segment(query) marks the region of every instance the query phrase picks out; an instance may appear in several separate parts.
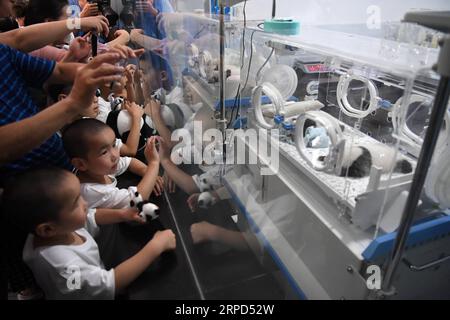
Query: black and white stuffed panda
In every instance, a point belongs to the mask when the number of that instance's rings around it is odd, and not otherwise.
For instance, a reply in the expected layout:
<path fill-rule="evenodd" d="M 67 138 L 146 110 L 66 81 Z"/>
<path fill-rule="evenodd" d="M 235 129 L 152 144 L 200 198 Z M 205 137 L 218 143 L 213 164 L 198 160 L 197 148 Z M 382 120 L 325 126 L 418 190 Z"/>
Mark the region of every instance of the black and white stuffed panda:
<path fill-rule="evenodd" d="M 212 193 L 212 192 L 207 191 L 201 193 L 198 198 L 198 206 L 203 209 L 207 209 L 211 207 L 217 203 L 219 201 L 218 200 Z"/>
<path fill-rule="evenodd" d="M 148 201 L 144 201 L 142 197 L 139 193 L 140 192 L 136 192 L 135 191 L 134 196 L 130 202 L 130 207 L 133 208 L 137 208 L 139 212 L 139 216 L 146 222 L 148 221 L 148 217 L 150 220 L 154 220 L 158 218 L 160 210 L 159 207 L 152 203 Z"/>
<path fill-rule="evenodd" d="M 115 133 L 116 137 L 123 141 L 127 141 L 131 129 L 132 123 L 132 118 L 128 111 L 124 110 L 117 110 L 109 113 L 106 122 L 106 124 L 112 128 Z M 157 130 L 155 129 L 150 117 L 144 114 L 141 120 L 140 128 L 140 135 L 138 147 L 139 150 L 145 147 L 147 139 L 150 137 L 158 134 Z"/>

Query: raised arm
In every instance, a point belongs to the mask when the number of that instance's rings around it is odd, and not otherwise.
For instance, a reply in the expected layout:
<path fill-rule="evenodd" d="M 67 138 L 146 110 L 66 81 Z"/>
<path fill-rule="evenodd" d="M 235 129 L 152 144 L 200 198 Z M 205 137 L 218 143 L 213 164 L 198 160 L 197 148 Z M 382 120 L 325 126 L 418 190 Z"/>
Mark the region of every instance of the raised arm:
<path fill-rule="evenodd" d="M 176 166 L 170 159 L 170 149 L 165 141 L 160 141 L 159 152 L 161 164 L 169 178 L 186 193 L 191 194 L 200 192 L 192 177 Z"/>
<path fill-rule="evenodd" d="M 158 153 L 156 149 L 156 145 L 157 137 L 150 137 L 148 141 L 147 140 L 147 145 L 145 150 L 145 154 L 148 163 L 147 168 L 145 174 L 138 185 L 137 184 L 137 189 L 143 199 L 148 199 L 155 186 L 159 170 L 159 157 Z"/>
<path fill-rule="evenodd" d="M 112 48 L 118 45 L 127 45 L 130 41 L 130 37 L 129 33 L 125 30 L 117 30 L 114 35 L 115 39 L 107 43 L 108 47 L 111 48 Z"/>
<path fill-rule="evenodd" d="M 118 62 L 120 58 L 119 54 L 113 52 L 98 57 L 94 59 L 88 64 L 79 69 L 75 81 L 72 91 L 67 98 L 46 109 L 32 117 L 0 127 L 0 149 L 3 150 L 0 154 L 0 165 L 5 164 L 19 158 L 42 143 L 65 125 L 71 122 L 91 106 L 96 90 L 101 84 L 119 80 L 121 76 L 117 73 L 123 72 L 123 68 L 119 68 L 113 65 Z"/>
<path fill-rule="evenodd" d="M 17 29 L 4 33 L 0 33 L 0 43 L 5 44 L 11 47 L 24 52 L 30 52 L 41 48 L 47 45 L 54 43 L 63 39 L 72 32 L 78 29 L 85 31 L 96 31 L 99 33 L 107 34 L 109 32 L 108 21 L 104 16 L 97 16 L 96 17 L 80 18 L 73 18 L 59 21 L 37 24 Z"/>
<path fill-rule="evenodd" d="M 150 98 L 146 103 L 145 110 L 146 114 L 150 116 L 155 127 L 159 134 L 163 139 L 170 149 L 179 142 L 171 142 L 171 132 L 166 125 L 162 117 L 161 112 L 161 106 L 160 102 Z"/>
<path fill-rule="evenodd" d="M 140 133 L 141 125 L 140 127 L 142 117 L 144 113 L 143 108 L 133 103 L 126 102 L 124 105 L 125 110 L 130 114 L 131 118 L 131 124 L 130 133 L 128 136 L 126 143 L 123 144 L 120 150 L 120 154 L 123 156 L 130 156 L 134 157 L 136 155 L 139 143 Z"/>

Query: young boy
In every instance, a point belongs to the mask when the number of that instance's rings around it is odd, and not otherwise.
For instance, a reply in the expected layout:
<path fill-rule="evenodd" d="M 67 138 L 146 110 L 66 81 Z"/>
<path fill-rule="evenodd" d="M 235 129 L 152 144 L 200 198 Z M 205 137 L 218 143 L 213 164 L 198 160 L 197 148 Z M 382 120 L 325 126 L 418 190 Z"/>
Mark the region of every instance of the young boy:
<path fill-rule="evenodd" d="M 54 168 L 27 172 L 15 180 L 5 191 L 4 199 L 7 214 L 13 223 L 29 232 L 23 251 L 23 259 L 31 269 L 39 285 L 43 290 L 47 299 L 113 299 L 116 293 L 129 285 L 135 279 L 164 251 L 174 249 L 176 245 L 175 236 L 171 230 L 157 232 L 154 236 L 140 252 L 111 270 L 105 270 L 101 260 L 97 244 L 90 233 L 97 231 L 99 224 L 114 223 L 110 216 L 98 216 L 95 210 L 88 210 L 85 202 L 80 193 L 80 184 L 76 176 L 67 171 Z M 150 165 L 158 166 L 158 159 L 154 143 L 148 153 Z"/>
<path fill-rule="evenodd" d="M 63 145 L 74 167 L 78 170 L 77 174 L 81 183 L 81 193 L 90 208 L 128 208 L 134 195 L 137 190 L 144 199 L 148 199 L 154 187 L 157 195 L 161 194 L 163 186 L 163 180 L 158 178 L 159 164 L 159 155 L 152 154 L 158 137 L 149 138 L 144 154 L 149 162 L 147 166 L 136 158 L 121 157 L 117 147 L 115 134 L 109 126 L 96 119 L 80 119 L 67 126 L 63 133 Z M 118 189 L 116 177 L 127 170 L 142 177 L 142 179 L 138 185 L 124 189 Z"/>
<path fill-rule="evenodd" d="M 139 106 L 134 103 L 125 102 L 122 110 L 127 113 L 127 118 L 130 123 L 130 129 L 123 143 L 121 139 L 117 139 L 117 145 L 121 156 L 128 156 L 133 157 L 137 154 L 141 134 L 140 129 L 144 110 Z M 99 102 L 101 98 L 96 95 L 93 102 L 92 107 L 87 110 L 82 114 L 80 114 L 80 118 L 84 117 L 95 118 L 105 123 L 111 110 L 110 106 L 106 108 Z M 49 104 L 55 103 L 66 99 L 70 92 L 73 86 L 67 85 L 68 86 L 60 85 L 50 86 L 49 93 Z"/>

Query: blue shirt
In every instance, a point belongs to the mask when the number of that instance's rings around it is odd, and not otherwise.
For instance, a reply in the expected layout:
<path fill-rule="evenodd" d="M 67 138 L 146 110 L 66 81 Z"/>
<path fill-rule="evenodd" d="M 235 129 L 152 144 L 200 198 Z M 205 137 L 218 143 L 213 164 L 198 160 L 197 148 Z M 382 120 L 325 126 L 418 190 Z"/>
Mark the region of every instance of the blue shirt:
<path fill-rule="evenodd" d="M 35 115 L 40 111 L 33 101 L 28 91 L 29 86 L 40 87 L 50 77 L 53 72 L 55 66 L 55 62 L 33 57 L 18 51 L 0 43 L 0 126 L 23 120 Z M 35 167 L 49 166 L 50 165 L 70 169 L 70 163 L 63 148 L 62 141 L 59 135 L 55 134 L 38 147 L 29 152 L 21 158 L 0 167 L 0 180 L 3 181 L 7 177 L 24 170 Z M 0 152 L 7 152 L 7 150 L 0 150 Z"/>
<path fill-rule="evenodd" d="M 78 9 L 74 7 L 75 8 L 71 8 L 72 10 L 71 17 L 79 17 L 79 16 L 81 12 L 81 8 L 79 4 L 78 0 L 69 0 L 68 2 L 69 6 L 74 6 L 78 7 Z"/>
<path fill-rule="evenodd" d="M 145 34 L 146 35 L 154 38 L 161 39 L 165 38 L 163 30 L 159 30 L 156 21 L 156 17 L 151 14 L 151 13 L 147 12 L 142 14 L 138 14 L 135 19 L 135 23 L 137 27 L 143 29 Z M 174 10 L 169 0 L 155 0 L 153 4 L 156 9 L 161 13 L 174 12 Z"/>

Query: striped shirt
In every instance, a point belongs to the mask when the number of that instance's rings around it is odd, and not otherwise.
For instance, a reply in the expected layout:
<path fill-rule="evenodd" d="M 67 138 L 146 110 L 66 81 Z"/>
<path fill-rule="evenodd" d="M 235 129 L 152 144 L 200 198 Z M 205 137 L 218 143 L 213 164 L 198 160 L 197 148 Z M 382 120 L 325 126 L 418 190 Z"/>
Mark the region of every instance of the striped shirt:
<path fill-rule="evenodd" d="M 37 114 L 39 110 L 29 94 L 28 87 L 41 87 L 46 80 L 50 77 L 53 72 L 55 66 L 55 62 L 33 57 L 23 53 L 4 45 L 0 44 L 0 126 L 23 120 Z M 55 133 L 47 140 L 42 144 L 29 152 L 21 158 L 0 167 L 0 181 L 4 182 L 4 179 L 18 172 L 31 168 L 46 166 L 50 165 L 70 169 L 69 161 L 64 151 L 60 137 Z"/>

